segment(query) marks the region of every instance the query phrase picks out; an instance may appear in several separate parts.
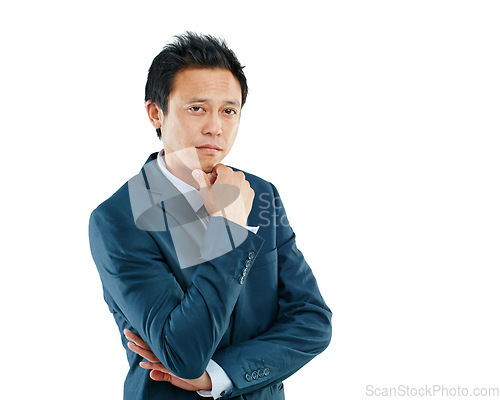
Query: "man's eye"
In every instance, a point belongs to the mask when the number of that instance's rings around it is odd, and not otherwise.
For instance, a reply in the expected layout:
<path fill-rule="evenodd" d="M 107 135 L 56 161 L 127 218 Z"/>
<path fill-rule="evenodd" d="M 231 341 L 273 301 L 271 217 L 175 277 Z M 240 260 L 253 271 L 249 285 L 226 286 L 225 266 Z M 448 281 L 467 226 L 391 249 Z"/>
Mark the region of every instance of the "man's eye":
<path fill-rule="evenodd" d="M 233 110 L 231 109 L 227 109 L 223 111 L 225 112 L 224 113 L 228 114 L 229 115 L 233 115 L 237 113 Z"/>
<path fill-rule="evenodd" d="M 201 110 L 202 110 L 202 108 L 198 106 L 193 106 L 189 108 L 191 110 L 195 112 L 197 112 Z"/>

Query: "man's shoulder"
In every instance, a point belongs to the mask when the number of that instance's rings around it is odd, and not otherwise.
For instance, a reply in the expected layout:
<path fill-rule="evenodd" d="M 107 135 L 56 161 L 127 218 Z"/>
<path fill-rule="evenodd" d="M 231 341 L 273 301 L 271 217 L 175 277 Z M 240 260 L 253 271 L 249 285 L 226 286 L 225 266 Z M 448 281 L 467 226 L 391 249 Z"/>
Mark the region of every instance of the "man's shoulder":
<path fill-rule="evenodd" d="M 128 187 L 128 181 L 115 192 L 108 198 L 98 205 L 92 212 L 90 218 L 91 220 L 97 217 L 102 218 L 109 220 L 117 220 L 118 216 L 123 216 L 129 214 L 130 206 Z"/>
<path fill-rule="evenodd" d="M 144 167 L 153 161 L 155 161 L 158 154 L 158 151 L 150 155 L 147 159 L 145 163 L 137 169 L 138 173 L 133 176 L 109 197 L 101 203 L 93 210 L 92 214 L 111 213 L 127 213 L 131 212 L 130 199 L 129 187 L 130 183 L 136 181 L 140 178 L 141 172 Z"/>

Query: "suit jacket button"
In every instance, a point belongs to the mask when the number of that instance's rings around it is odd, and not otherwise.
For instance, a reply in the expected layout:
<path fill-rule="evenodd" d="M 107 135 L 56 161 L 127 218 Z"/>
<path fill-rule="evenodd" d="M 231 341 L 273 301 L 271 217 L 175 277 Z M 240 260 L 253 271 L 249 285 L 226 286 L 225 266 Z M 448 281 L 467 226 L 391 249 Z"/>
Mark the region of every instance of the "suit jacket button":
<path fill-rule="evenodd" d="M 242 285 L 244 281 L 244 276 L 241 276 L 239 280 L 239 284 Z"/>
<path fill-rule="evenodd" d="M 251 262 L 251 260 L 247 260 L 245 263 L 245 268 L 248 268 L 250 266 Z"/>
<path fill-rule="evenodd" d="M 269 375 L 270 371 L 270 369 L 269 368 L 265 368 L 264 371 L 264 375 L 267 376 Z"/>
<path fill-rule="evenodd" d="M 259 369 L 258 372 L 258 376 L 260 377 L 264 376 L 264 371 L 261 369 Z"/>
<path fill-rule="evenodd" d="M 248 259 L 251 260 L 255 257 L 255 253 L 254 251 L 250 251 L 248 255 Z"/>
<path fill-rule="evenodd" d="M 254 380 L 258 379 L 258 373 L 255 371 L 252 372 L 252 377 Z"/>
<path fill-rule="evenodd" d="M 246 373 L 248 374 L 245 374 L 245 378 L 249 383 L 252 379 L 252 375 L 250 373 Z"/>

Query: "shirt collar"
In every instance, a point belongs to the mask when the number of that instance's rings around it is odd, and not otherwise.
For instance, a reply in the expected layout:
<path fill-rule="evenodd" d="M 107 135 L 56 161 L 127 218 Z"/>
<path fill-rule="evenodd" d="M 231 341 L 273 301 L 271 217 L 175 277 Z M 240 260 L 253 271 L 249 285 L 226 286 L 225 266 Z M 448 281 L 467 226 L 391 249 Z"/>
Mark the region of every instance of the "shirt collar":
<path fill-rule="evenodd" d="M 164 148 L 159 153 L 157 157 L 157 161 L 159 169 L 165 176 L 184 196 L 188 202 L 195 212 L 199 210 L 203 204 L 203 201 L 199 195 L 199 191 L 197 189 L 183 181 L 174 175 L 168 170 L 164 156 Z"/>

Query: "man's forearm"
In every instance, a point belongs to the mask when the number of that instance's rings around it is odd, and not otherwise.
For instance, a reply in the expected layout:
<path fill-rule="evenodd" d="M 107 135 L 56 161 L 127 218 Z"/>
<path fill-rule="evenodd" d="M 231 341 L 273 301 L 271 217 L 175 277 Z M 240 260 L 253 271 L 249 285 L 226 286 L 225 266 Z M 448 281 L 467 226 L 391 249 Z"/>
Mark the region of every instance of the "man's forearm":
<path fill-rule="evenodd" d="M 191 277 L 192 285 L 184 293 L 164 263 L 156 260 L 143 261 L 129 257 L 125 259 L 118 258 L 116 246 L 100 233 L 99 225 L 107 222 L 96 218 L 91 224 L 93 254 L 105 288 L 131 326 L 148 344 L 164 365 L 180 378 L 196 378 L 202 375 L 214 351 L 227 328 L 231 314 L 242 287 L 240 278 L 249 254 L 257 255 L 263 243 L 263 239 L 242 227 L 218 217 L 209 223 L 219 229 L 221 234 L 227 232 L 225 223 L 233 224 L 232 229 L 245 231 L 247 237 L 240 246 L 196 267 Z M 148 251 L 147 257 L 151 258 L 149 244 L 147 250 L 137 239 L 128 246 L 141 247 L 132 254 Z M 207 256 L 217 244 L 217 237 L 208 237 L 207 242 Z M 123 236 L 127 236 L 127 232 L 119 232 Z"/>

